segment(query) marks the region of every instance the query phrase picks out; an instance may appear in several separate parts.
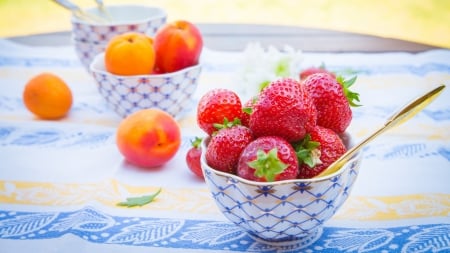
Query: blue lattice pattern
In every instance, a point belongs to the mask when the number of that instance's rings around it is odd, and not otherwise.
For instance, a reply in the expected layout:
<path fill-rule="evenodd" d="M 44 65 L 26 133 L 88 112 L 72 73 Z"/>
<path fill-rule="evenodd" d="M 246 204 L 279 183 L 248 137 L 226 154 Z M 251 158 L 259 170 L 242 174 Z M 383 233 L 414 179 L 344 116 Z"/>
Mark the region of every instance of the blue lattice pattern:
<path fill-rule="evenodd" d="M 88 23 L 75 17 L 71 18 L 72 30 L 72 40 L 75 47 L 75 51 L 83 66 L 89 71 L 89 66 L 95 56 L 104 51 L 109 41 L 114 37 L 123 33 L 132 32 L 143 33 L 153 37 L 159 29 L 166 23 L 167 15 L 163 9 L 151 7 L 127 5 L 123 6 L 118 5 L 116 6 L 108 6 L 108 11 L 113 20 L 109 23 Z M 99 15 L 97 7 L 87 11 Z"/>
<path fill-rule="evenodd" d="M 114 75 L 103 70 L 103 53 L 94 59 L 91 70 L 92 74 L 97 83 L 98 91 L 117 114 L 123 117 L 142 109 L 153 108 L 158 108 L 167 112 L 177 119 L 183 113 L 190 109 L 193 101 L 192 97 L 198 85 L 198 79 L 201 72 L 201 66 L 198 65 L 186 68 L 176 72 L 157 75 L 121 76 Z"/>
<path fill-rule="evenodd" d="M 96 55 L 105 51 L 106 45 L 107 44 L 99 44 L 93 43 L 74 40 L 73 41 L 73 42 L 77 56 L 80 61 L 85 68 L 89 71 L 89 66 L 91 62 L 92 62 Z"/>
<path fill-rule="evenodd" d="M 106 25 L 96 26 L 84 26 L 80 24 L 73 24 L 73 31 L 72 29 L 74 39 L 83 42 L 88 42 L 98 44 L 104 44 L 108 42 L 112 37 L 128 32 L 135 32 L 144 33 L 152 37 L 156 32 L 166 21 L 166 17 L 162 17 L 157 19 L 146 22 L 141 24 L 123 25 L 118 25 L 110 26 Z"/>
<path fill-rule="evenodd" d="M 205 160 L 201 161 L 208 186 L 217 205 L 225 217 L 251 234 L 267 240 L 275 241 L 290 240 L 294 238 L 308 238 L 328 220 L 332 217 L 347 198 L 357 177 L 362 155 L 359 153 L 336 174 L 327 177 L 315 179 L 281 181 L 277 182 L 265 183 L 252 182 L 223 172 L 217 171 L 207 166 Z"/>
<path fill-rule="evenodd" d="M 113 20 L 108 23 L 88 23 L 75 17 L 71 19 L 72 27 L 72 35 L 75 40 L 85 42 L 100 44 L 105 44 L 112 38 L 117 35 L 128 32 L 135 32 L 144 33 L 150 36 L 153 36 L 159 28 L 165 24 L 167 19 L 167 14 L 162 8 L 127 5 L 122 6 L 118 5 L 116 6 L 108 6 L 108 12 Z M 89 9 L 88 12 L 99 15 L 97 8 Z"/>

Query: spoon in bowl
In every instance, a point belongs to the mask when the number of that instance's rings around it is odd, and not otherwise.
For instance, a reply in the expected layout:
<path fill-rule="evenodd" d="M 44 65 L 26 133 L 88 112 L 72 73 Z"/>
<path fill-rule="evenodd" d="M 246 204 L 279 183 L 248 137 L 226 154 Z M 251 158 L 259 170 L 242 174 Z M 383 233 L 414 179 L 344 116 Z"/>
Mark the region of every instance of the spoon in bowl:
<path fill-rule="evenodd" d="M 56 3 L 66 9 L 72 12 L 73 15 L 80 19 L 84 20 L 88 22 L 97 23 L 103 24 L 108 22 L 105 18 L 89 13 L 85 11 L 75 4 L 68 0 L 52 0 Z"/>
<path fill-rule="evenodd" d="M 387 130 L 407 121 L 413 117 L 419 112 L 423 109 L 442 93 L 445 87 L 446 86 L 442 84 L 407 104 L 394 113 L 380 128 L 356 145 L 351 148 L 339 158 L 318 175 L 317 177 L 321 177 L 329 175 L 339 170 L 348 160 L 352 158 L 354 154 L 371 141 L 383 133 Z"/>
<path fill-rule="evenodd" d="M 97 5 L 97 7 L 105 18 L 110 21 L 112 20 L 111 16 L 105 7 L 103 0 L 95 0 L 95 1 Z"/>

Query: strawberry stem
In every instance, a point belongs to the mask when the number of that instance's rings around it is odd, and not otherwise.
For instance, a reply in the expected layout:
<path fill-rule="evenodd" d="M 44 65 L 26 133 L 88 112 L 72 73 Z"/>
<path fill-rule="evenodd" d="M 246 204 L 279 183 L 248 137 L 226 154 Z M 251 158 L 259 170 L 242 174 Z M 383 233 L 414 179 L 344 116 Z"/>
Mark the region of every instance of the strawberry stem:
<path fill-rule="evenodd" d="M 194 140 L 190 140 L 192 147 L 197 148 L 199 148 L 203 139 L 204 138 L 199 137 L 195 137 L 195 139 Z"/>
<path fill-rule="evenodd" d="M 342 85 L 344 93 L 350 105 L 350 106 L 355 107 L 362 106 L 358 104 L 357 105 L 355 101 L 360 102 L 359 98 L 359 94 L 350 90 L 349 88 L 354 84 L 357 78 L 357 76 L 355 76 L 347 80 L 345 80 L 342 76 L 338 76 L 337 79 L 338 82 Z"/>
<path fill-rule="evenodd" d="M 254 175 L 259 178 L 265 178 L 269 182 L 275 181 L 275 176 L 283 172 L 288 166 L 288 165 L 282 162 L 278 157 L 278 152 L 277 148 L 273 148 L 267 153 L 262 150 L 257 150 L 257 158 L 253 161 L 247 163 L 247 165 L 255 170 Z"/>
<path fill-rule="evenodd" d="M 321 155 L 319 147 L 321 143 L 314 141 L 312 141 L 311 138 L 310 134 L 307 134 L 303 139 L 302 141 L 293 144 L 294 149 L 296 153 L 298 160 L 300 164 L 304 163 L 308 165 L 308 167 L 312 168 L 319 164 L 323 163 L 320 159 L 320 155 Z"/>
<path fill-rule="evenodd" d="M 234 118 L 234 120 L 232 121 L 230 121 L 226 118 L 224 118 L 223 124 L 215 123 L 212 125 L 218 130 L 226 128 L 230 128 L 237 125 L 241 125 L 241 122 L 239 118 Z"/>

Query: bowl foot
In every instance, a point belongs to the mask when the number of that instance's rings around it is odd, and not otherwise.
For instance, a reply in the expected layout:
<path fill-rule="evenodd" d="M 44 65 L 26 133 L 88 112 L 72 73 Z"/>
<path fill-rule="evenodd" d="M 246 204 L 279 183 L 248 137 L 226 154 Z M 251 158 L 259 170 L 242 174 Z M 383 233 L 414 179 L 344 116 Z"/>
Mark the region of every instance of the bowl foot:
<path fill-rule="evenodd" d="M 271 239 L 263 238 L 253 233 L 249 233 L 250 237 L 251 237 L 257 242 L 270 245 L 271 246 L 281 250 L 295 250 L 303 248 L 309 246 L 319 239 L 322 234 L 323 228 L 319 227 L 308 234 L 304 236 L 298 237 L 299 236 L 286 237 L 278 239 Z"/>

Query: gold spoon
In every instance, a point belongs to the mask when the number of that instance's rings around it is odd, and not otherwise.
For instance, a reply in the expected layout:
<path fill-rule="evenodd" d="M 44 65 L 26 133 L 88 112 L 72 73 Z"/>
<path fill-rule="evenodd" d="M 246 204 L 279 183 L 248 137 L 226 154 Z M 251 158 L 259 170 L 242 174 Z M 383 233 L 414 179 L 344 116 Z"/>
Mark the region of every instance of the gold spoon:
<path fill-rule="evenodd" d="M 103 0 L 95 0 L 95 1 L 97 5 L 97 7 L 105 18 L 109 21 L 113 20 L 112 19 L 110 14 L 105 7 Z"/>
<path fill-rule="evenodd" d="M 445 87 L 446 86 L 442 84 L 430 91 L 412 101 L 401 108 L 386 121 L 383 126 L 382 126 L 372 134 L 358 144 L 351 148 L 339 158 L 317 176 L 317 177 L 321 177 L 329 175 L 339 170 L 354 154 L 371 141 L 387 130 L 393 128 L 393 127 L 405 122 L 415 116 L 419 112 L 423 109 L 429 104 L 437 97 L 441 94 Z"/>
<path fill-rule="evenodd" d="M 104 18 L 96 15 L 94 15 L 83 10 L 78 6 L 68 0 L 52 0 L 56 3 L 66 9 L 70 10 L 74 16 L 75 16 L 80 19 L 93 23 L 99 23 L 101 24 L 109 22 Z"/>

